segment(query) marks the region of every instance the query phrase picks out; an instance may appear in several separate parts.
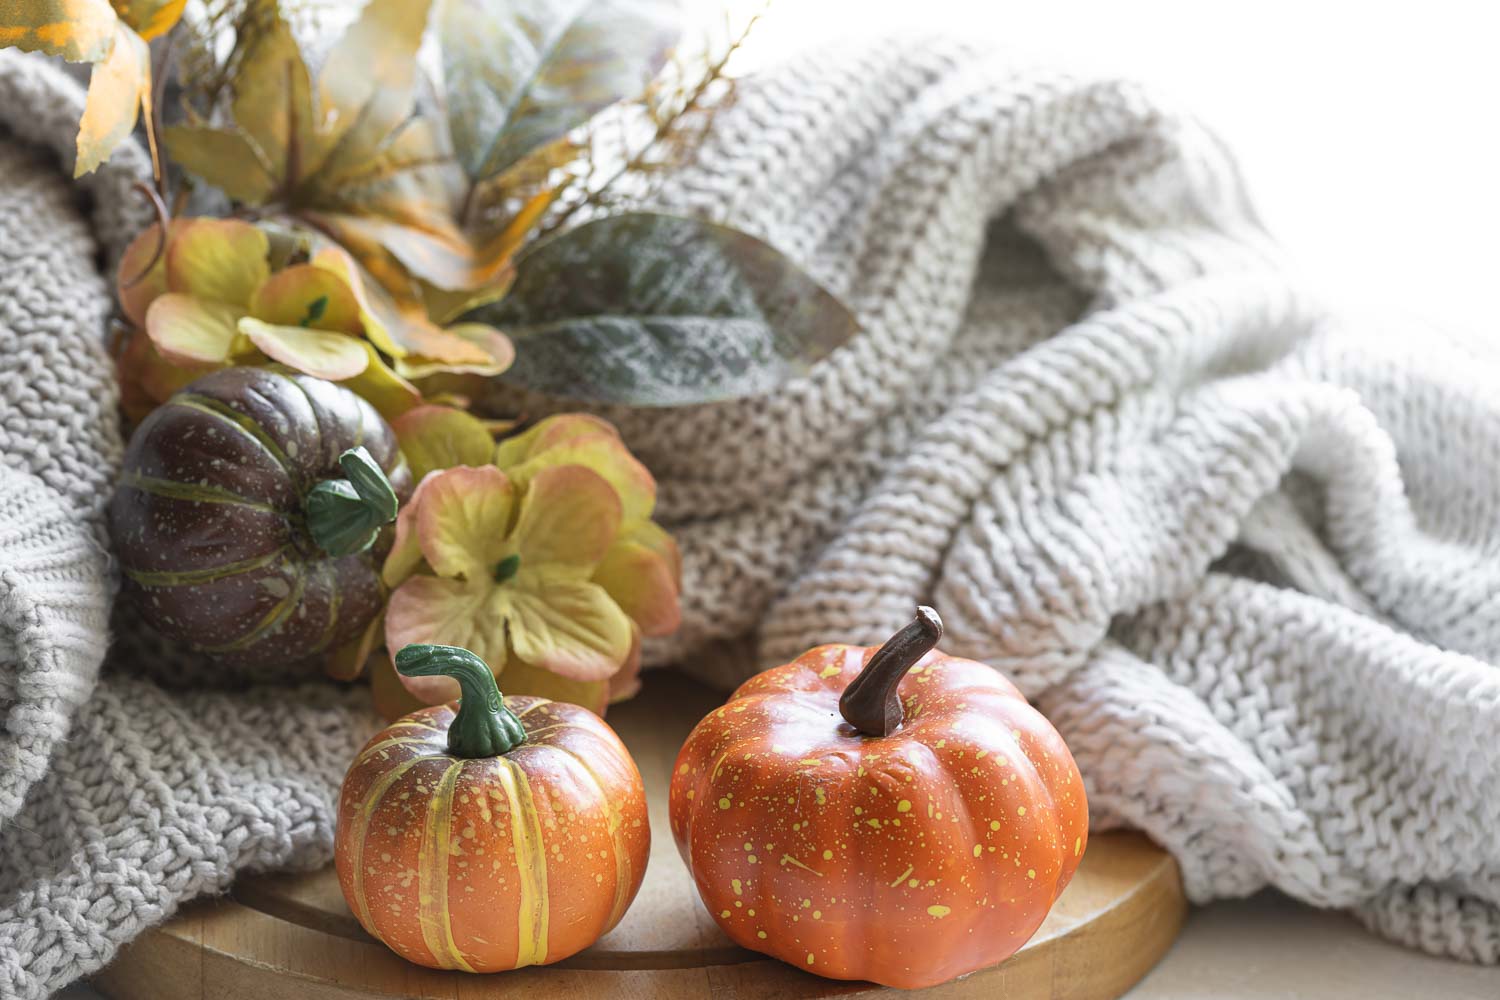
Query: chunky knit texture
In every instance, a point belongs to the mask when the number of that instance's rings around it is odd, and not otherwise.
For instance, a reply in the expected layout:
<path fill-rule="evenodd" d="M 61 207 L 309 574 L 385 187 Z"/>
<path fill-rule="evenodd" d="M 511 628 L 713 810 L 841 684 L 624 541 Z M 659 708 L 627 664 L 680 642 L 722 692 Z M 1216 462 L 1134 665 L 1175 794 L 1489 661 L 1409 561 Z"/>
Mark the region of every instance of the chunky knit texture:
<path fill-rule="evenodd" d="M 1137 825 L 1176 853 L 1196 900 L 1275 885 L 1319 905 L 1352 907 L 1376 931 L 1436 953 L 1500 962 L 1500 598 L 1500 370 L 1486 348 L 1329 317 L 1296 286 L 1249 208 L 1231 160 L 1207 132 L 1123 83 L 1062 77 L 951 42 L 905 40 L 826 49 L 747 87 L 697 158 L 672 181 L 665 207 L 734 222 L 780 245 L 853 306 L 865 329 L 853 344 L 775 397 L 671 412 L 608 411 L 662 481 L 662 510 L 684 545 L 686 618 L 681 634 L 649 651 L 724 686 L 821 640 L 878 642 L 925 600 L 946 616 L 949 652 L 988 660 L 1032 694 L 1069 740 L 1088 784 L 1095 823 Z M 41 62 L 0 54 L 0 273 L 0 996 L 39 996 L 105 963 L 118 945 L 192 896 L 224 888 L 238 870 L 323 864 L 330 852 L 332 803 L 345 764 L 373 723 L 361 697 L 318 685 L 249 692 L 171 691 L 145 679 L 179 671 L 148 643 L 117 643 L 115 661 L 97 681 L 113 581 L 99 538 L 98 504 L 118 454 L 102 328 L 108 300 L 95 249 L 111 257 L 140 216 L 121 181 L 145 174 L 139 150 L 125 150 L 93 185 L 91 216 L 65 182 L 78 88 Z M 498 389 L 490 405 L 538 414 L 564 405 Z"/>

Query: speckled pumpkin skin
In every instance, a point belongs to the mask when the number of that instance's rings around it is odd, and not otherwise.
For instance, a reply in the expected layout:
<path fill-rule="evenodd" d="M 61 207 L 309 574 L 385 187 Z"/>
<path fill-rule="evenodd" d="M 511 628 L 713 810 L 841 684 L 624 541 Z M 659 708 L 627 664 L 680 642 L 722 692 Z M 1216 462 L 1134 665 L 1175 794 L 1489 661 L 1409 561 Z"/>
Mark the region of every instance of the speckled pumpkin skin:
<path fill-rule="evenodd" d="M 411 473 L 390 428 L 368 402 L 342 386 L 304 375 L 284 375 L 257 368 L 229 368 L 198 379 L 150 414 L 132 435 L 109 514 L 112 539 L 123 572 L 125 592 L 146 621 L 160 633 L 229 664 L 253 666 L 311 659 L 357 637 L 383 604 L 375 552 L 332 558 L 314 543 L 303 521 L 303 498 L 318 481 L 343 477 L 337 458 L 347 448 L 363 445 L 385 472 L 401 501 L 411 493 Z"/>
<path fill-rule="evenodd" d="M 669 797 L 673 835 L 710 913 L 735 942 L 822 976 L 910 988 L 934 985 L 1006 959 L 1031 937 L 1076 870 L 1087 841 L 1087 805 L 1079 770 L 1060 736 L 1011 684 L 986 665 L 931 652 L 912 668 L 899 687 L 906 722 L 884 738 L 861 736 L 840 717 L 838 699 L 875 650 L 829 644 L 751 679 L 695 728 L 678 756 Z"/>
<path fill-rule="evenodd" d="M 636 765 L 612 729 L 587 708 L 519 695 L 504 700 L 529 734 L 526 743 L 497 758 L 459 759 L 447 753 L 446 731 L 455 713 L 454 705 L 436 706 L 407 715 L 374 737 L 351 765 L 341 791 L 336 836 L 336 866 L 345 899 L 365 930 L 406 959 L 431 968 L 492 972 L 560 961 L 587 947 L 619 922 L 640 888 L 648 858 L 650 837 L 644 788 Z"/>

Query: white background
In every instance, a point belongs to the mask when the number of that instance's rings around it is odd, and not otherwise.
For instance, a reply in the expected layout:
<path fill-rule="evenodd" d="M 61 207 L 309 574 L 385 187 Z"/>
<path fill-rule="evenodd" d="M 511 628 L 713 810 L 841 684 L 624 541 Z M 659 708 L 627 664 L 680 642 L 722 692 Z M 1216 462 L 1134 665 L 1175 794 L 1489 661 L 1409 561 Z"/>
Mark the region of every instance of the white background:
<path fill-rule="evenodd" d="M 1305 277 L 1326 299 L 1391 310 L 1473 334 L 1500 335 L 1500 324 L 1490 311 L 1500 244 L 1500 5 L 1483 2 L 1370 3 L 1199 0 L 774 0 L 754 34 L 751 64 L 814 42 L 818 37 L 912 25 L 995 40 L 998 58 L 1010 49 L 1053 56 L 1067 66 L 1125 75 L 1152 84 L 1169 103 L 1188 108 L 1217 130 L 1238 153 L 1261 217 L 1296 260 Z"/>

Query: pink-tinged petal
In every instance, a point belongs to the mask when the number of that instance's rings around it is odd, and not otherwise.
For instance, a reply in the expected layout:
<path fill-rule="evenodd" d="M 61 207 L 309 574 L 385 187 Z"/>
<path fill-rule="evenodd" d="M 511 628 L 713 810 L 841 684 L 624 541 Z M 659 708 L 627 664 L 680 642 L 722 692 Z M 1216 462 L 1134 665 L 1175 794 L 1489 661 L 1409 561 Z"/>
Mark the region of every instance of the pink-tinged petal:
<path fill-rule="evenodd" d="M 329 243 L 320 247 L 313 255 L 310 262 L 311 266 L 328 271 L 344 281 L 354 298 L 358 308 L 362 327 L 367 338 L 381 350 L 394 357 L 405 353 L 405 349 L 392 339 L 390 329 L 393 324 L 400 322 L 399 310 L 384 288 L 366 274 L 356 261 L 343 247 Z"/>
<path fill-rule="evenodd" d="M 621 540 L 615 543 L 605 555 L 592 579 L 599 584 L 647 636 L 662 636 L 671 634 L 679 627 L 681 619 L 678 587 L 669 561 L 660 554 L 637 542 Z"/>
<path fill-rule="evenodd" d="M 256 318 L 269 324 L 357 334 L 361 332 L 360 307 L 347 283 L 334 272 L 311 265 L 295 265 L 276 273 L 256 288 L 250 300 L 250 313 Z"/>
<path fill-rule="evenodd" d="M 630 521 L 623 525 L 619 536 L 620 540 L 633 542 L 642 545 L 661 556 L 670 568 L 671 576 L 674 586 L 681 592 L 682 564 L 680 550 L 675 539 L 662 527 L 654 522 L 646 520 Z"/>
<path fill-rule="evenodd" d="M 621 524 L 621 504 L 615 490 L 598 474 L 583 466 L 567 465 L 542 470 L 533 478 L 522 499 L 514 533 L 514 547 L 520 558 L 521 572 L 587 579 L 614 541 Z"/>
<path fill-rule="evenodd" d="M 615 674 L 629 657 L 633 630 L 632 622 L 601 587 L 590 582 L 534 575 L 516 578 L 514 586 L 501 585 L 491 588 L 487 618 L 506 622 L 511 646 L 517 658 L 534 666 L 580 681 L 601 681 Z"/>
<path fill-rule="evenodd" d="M 364 372 L 369 363 L 369 356 L 362 341 L 345 334 L 292 326 L 276 326 L 251 317 L 243 317 L 237 327 L 261 351 L 274 360 L 307 374 L 332 381 L 350 379 Z"/>
<path fill-rule="evenodd" d="M 431 471 L 458 466 L 480 466 L 489 464 L 493 446 L 493 438 L 482 421 L 463 411 L 452 407 L 425 405 L 411 410 L 392 422 L 401 449 L 416 476 L 420 477 Z"/>
<path fill-rule="evenodd" d="M 367 354 L 368 364 L 361 373 L 341 383 L 371 403 L 389 423 L 423 403 L 421 392 L 409 382 L 397 375 L 368 341 L 359 341 Z"/>
<path fill-rule="evenodd" d="M 633 698 L 639 692 L 641 687 L 641 636 L 638 629 L 633 632 L 631 651 L 622 667 L 609 681 L 608 700 L 611 705 Z"/>
<path fill-rule="evenodd" d="M 491 665 L 504 663 L 507 657 L 505 621 L 486 614 L 486 598 L 492 587 L 487 581 L 467 582 L 428 576 L 416 576 L 408 579 L 392 593 L 386 611 L 385 636 L 387 648 L 393 654 L 412 642 L 461 646 L 474 652 Z M 402 684 L 429 704 L 449 700 L 459 695 L 456 682 L 442 677 L 402 677 Z"/>
<path fill-rule="evenodd" d="M 580 681 L 564 677 L 513 658 L 503 669 L 497 679 L 503 697 L 528 695 L 577 704 L 602 716 L 608 708 L 612 680 L 592 681 Z"/>
<path fill-rule="evenodd" d="M 117 295 L 123 312 L 135 327 L 144 328 L 147 308 L 158 297 L 168 291 L 165 247 L 159 248 L 160 226 L 153 224 L 134 238 L 122 256 L 117 274 Z M 173 220 L 168 227 L 168 241 L 182 228 L 183 220 Z M 152 266 L 146 270 L 148 262 Z"/>
<path fill-rule="evenodd" d="M 583 465 L 600 474 L 614 487 L 621 500 L 623 516 L 628 521 L 649 518 L 655 506 L 656 484 L 653 476 L 629 451 L 612 426 L 598 419 L 579 414 L 567 414 L 549 418 L 521 435 L 501 442 L 496 449 L 495 464 L 506 470 L 522 489 L 542 469 L 564 465 Z"/>
<path fill-rule="evenodd" d="M 495 328 L 479 323 L 463 323 L 444 328 L 441 332 L 473 345 L 483 353 L 483 360 L 454 361 L 430 357 L 414 353 L 396 359 L 396 368 L 405 378 L 418 379 L 441 373 L 470 374 L 489 376 L 500 374 L 509 368 L 515 359 L 514 347 L 509 338 Z"/>
<path fill-rule="evenodd" d="M 515 491 L 508 477 L 494 466 L 478 467 L 459 467 L 432 474 L 424 483 L 425 492 L 417 512 L 417 533 L 422 553 L 434 571 L 444 577 L 461 577 L 489 585 L 500 561 L 512 552 L 508 541 Z"/>
<path fill-rule="evenodd" d="M 185 222 L 180 231 L 175 234 L 167 254 L 167 283 L 171 291 L 248 308 L 253 293 L 270 275 L 268 259 L 269 241 L 266 233 L 250 223 L 233 219 L 195 218 Z"/>
<path fill-rule="evenodd" d="M 238 330 L 237 325 L 243 311 L 238 307 L 227 303 L 179 293 L 165 293 L 154 300 L 146 312 L 146 332 L 161 356 L 168 361 L 185 365 L 209 365 L 222 364 L 230 359 Z"/>
<path fill-rule="evenodd" d="M 406 504 L 401 507 L 395 525 L 393 542 L 382 568 L 382 579 L 387 587 L 394 588 L 417 571 L 423 559 L 417 534 L 417 512 L 424 496 L 425 488 L 432 478 L 430 474 L 421 479 Z"/>
<path fill-rule="evenodd" d="M 501 441 L 497 447 L 496 462 L 503 467 L 520 464 L 545 450 L 578 438 L 603 433 L 618 437 L 618 432 L 614 425 L 594 415 L 581 413 L 566 413 L 545 418 L 523 432 Z"/>

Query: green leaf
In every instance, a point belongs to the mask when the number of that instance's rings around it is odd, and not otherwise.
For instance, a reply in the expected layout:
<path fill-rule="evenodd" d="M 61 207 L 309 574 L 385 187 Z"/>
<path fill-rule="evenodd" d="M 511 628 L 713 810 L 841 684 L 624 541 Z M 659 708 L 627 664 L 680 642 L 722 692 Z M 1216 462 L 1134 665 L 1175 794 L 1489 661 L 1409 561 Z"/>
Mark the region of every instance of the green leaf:
<path fill-rule="evenodd" d="M 471 177 L 480 180 L 495 176 L 527 155 L 588 121 L 599 109 L 641 92 L 659 70 L 682 32 L 679 0 L 448 0 L 440 27 L 450 130 L 458 157 Z"/>
<path fill-rule="evenodd" d="M 653 406 L 685 405 L 765 393 L 789 378 L 801 375 L 856 333 L 854 316 L 835 298 L 773 247 L 742 232 L 699 220 L 649 213 L 630 213 L 596 221 L 539 243 L 517 260 L 517 279 L 505 299 L 475 314 L 523 343 L 505 379 L 545 393 L 594 401 Z"/>

